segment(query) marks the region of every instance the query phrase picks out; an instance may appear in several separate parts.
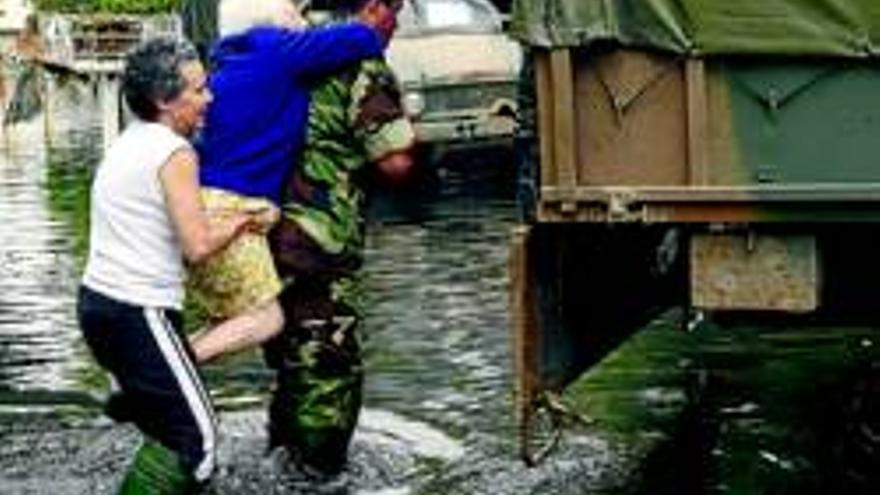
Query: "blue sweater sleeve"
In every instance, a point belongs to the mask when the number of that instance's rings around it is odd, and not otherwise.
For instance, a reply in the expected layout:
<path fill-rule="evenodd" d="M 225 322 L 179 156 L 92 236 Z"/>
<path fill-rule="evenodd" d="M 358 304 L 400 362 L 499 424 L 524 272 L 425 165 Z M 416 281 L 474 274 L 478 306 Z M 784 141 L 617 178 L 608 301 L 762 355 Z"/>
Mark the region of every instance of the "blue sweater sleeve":
<path fill-rule="evenodd" d="M 383 56 L 384 44 L 379 35 L 371 28 L 358 22 L 350 24 L 288 32 L 283 38 L 280 49 L 282 61 L 295 78 L 310 78 L 327 76 L 361 60 Z"/>

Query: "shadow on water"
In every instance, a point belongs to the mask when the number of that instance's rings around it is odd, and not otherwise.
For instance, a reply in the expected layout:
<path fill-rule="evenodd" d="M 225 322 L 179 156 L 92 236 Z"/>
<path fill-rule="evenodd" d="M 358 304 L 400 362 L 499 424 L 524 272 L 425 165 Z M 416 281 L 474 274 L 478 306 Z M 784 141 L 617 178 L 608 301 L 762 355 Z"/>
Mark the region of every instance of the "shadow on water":
<path fill-rule="evenodd" d="M 54 391 L 69 389 L 76 385 L 70 376 L 76 361 L 73 356 L 76 336 L 72 330 L 71 288 L 75 282 L 76 270 L 68 243 L 70 231 L 66 224 L 51 215 L 46 207 L 47 197 L 42 167 L 43 155 L 37 150 L 25 149 L 13 154 L 0 154 L 0 247 L 0 285 L 2 292 L 0 305 L 0 395 L 14 394 L 27 389 Z M 0 409 L 7 402 L 0 398 Z"/>
<path fill-rule="evenodd" d="M 878 412 L 880 379 L 876 329 L 869 328 L 759 326 L 747 321 L 726 321 L 718 324 L 707 324 L 684 345 L 679 380 L 684 400 L 675 415 L 671 417 L 639 467 L 639 481 L 626 493 L 679 494 L 817 494 L 835 493 L 860 494 L 874 493 L 880 479 L 876 470 L 880 456 L 880 416 Z"/>

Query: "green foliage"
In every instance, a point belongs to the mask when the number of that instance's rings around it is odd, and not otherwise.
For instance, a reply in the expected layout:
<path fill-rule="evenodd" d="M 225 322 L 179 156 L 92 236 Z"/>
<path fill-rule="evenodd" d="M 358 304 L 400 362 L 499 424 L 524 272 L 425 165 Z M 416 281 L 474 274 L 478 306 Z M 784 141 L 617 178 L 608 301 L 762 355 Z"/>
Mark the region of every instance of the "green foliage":
<path fill-rule="evenodd" d="M 174 12 L 180 0 L 35 0 L 35 6 L 40 11 L 71 13 L 117 13 L 150 14 Z"/>

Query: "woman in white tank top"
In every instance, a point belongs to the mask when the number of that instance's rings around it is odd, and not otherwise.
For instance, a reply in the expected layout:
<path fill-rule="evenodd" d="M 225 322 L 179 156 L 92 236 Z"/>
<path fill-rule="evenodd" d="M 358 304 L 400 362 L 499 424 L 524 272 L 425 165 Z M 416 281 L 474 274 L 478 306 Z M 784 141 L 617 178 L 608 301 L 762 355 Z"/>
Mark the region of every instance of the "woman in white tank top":
<path fill-rule="evenodd" d="M 192 46 L 178 41 L 158 39 L 139 45 L 127 58 L 121 87 L 127 103 L 138 119 L 126 128 L 109 149 L 98 170 L 92 188 L 90 249 L 78 301 L 78 317 L 87 343 L 97 361 L 115 377 L 127 405 L 125 419 L 134 422 L 146 438 L 120 487 L 120 493 L 139 493 L 159 487 L 161 493 L 188 493 L 211 476 L 215 462 L 216 428 L 213 409 L 194 363 L 194 353 L 182 332 L 184 261 L 198 264 L 247 230 L 265 230 L 275 219 L 242 212 L 208 223 L 199 200 L 198 158 L 186 139 L 200 124 L 211 97 L 205 85 L 205 73 Z"/>

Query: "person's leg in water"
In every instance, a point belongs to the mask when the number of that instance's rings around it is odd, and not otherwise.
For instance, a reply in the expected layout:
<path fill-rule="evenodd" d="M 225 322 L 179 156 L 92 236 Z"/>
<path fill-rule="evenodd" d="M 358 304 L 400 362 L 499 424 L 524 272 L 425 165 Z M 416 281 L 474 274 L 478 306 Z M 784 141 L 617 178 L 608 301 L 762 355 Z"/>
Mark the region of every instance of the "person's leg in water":
<path fill-rule="evenodd" d="M 188 494 L 211 477 L 216 461 L 215 453 L 217 429 L 213 408 L 194 363 L 192 353 L 181 333 L 182 317 L 179 312 L 152 308 L 142 308 L 119 302 L 84 288 L 80 294 L 78 309 L 80 322 L 87 343 L 100 365 L 112 373 L 129 405 L 126 412 L 145 438 L 121 485 L 120 494 Z"/>
<path fill-rule="evenodd" d="M 203 329 L 190 335 L 188 339 L 196 363 L 203 364 L 219 357 L 257 347 L 280 333 L 284 325 L 284 315 L 278 300 L 273 297 L 266 302 L 216 324 L 207 326 Z M 208 291 L 211 304 L 207 312 L 217 314 L 215 319 L 219 319 L 225 312 L 238 311 L 238 307 L 244 304 L 233 297 L 226 299 L 223 288 L 230 285 L 224 282 L 217 283 L 215 278 L 201 279 L 200 289 Z M 104 413 L 116 422 L 127 422 L 132 420 L 132 410 L 137 407 L 127 397 L 124 390 L 114 390 L 105 398 Z M 236 301 L 231 310 L 228 301 Z M 272 293 L 271 283 L 266 293 Z M 256 283 L 262 289 L 266 284 Z M 234 288 L 225 292 L 235 292 Z M 234 274 L 240 270 L 231 270 Z M 219 273 L 229 273 L 227 270 Z"/>
<path fill-rule="evenodd" d="M 277 372 L 269 409 L 269 448 L 283 447 L 300 466 L 323 475 L 338 474 L 346 465 L 348 447 L 356 425 L 362 402 L 363 370 L 356 332 L 357 322 L 354 312 L 344 310 L 332 300 L 330 286 L 300 277 L 281 297 L 287 320 L 283 333 L 264 347 L 267 364 Z"/>
<path fill-rule="evenodd" d="M 188 339 L 194 355 L 194 361 L 199 364 L 203 364 L 221 356 L 238 352 L 255 347 L 271 339 L 280 333 L 284 324 L 284 318 L 280 304 L 274 300 L 273 301 L 237 317 L 230 319 L 215 326 L 206 328 L 190 335 Z M 132 422 L 132 410 L 136 407 L 120 387 L 114 387 L 106 397 L 103 408 L 104 414 L 117 422 Z"/>
<path fill-rule="evenodd" d="M 190 341 L 198 363 L 206 363 L 222 355 L 234 353 L 258 346 L 279 334 L 284 326 L 284 317 L 281 306 L 276 299 L 236 317 L 231 318 L 215 326 L 210 327 L 190 335 Z"/>

